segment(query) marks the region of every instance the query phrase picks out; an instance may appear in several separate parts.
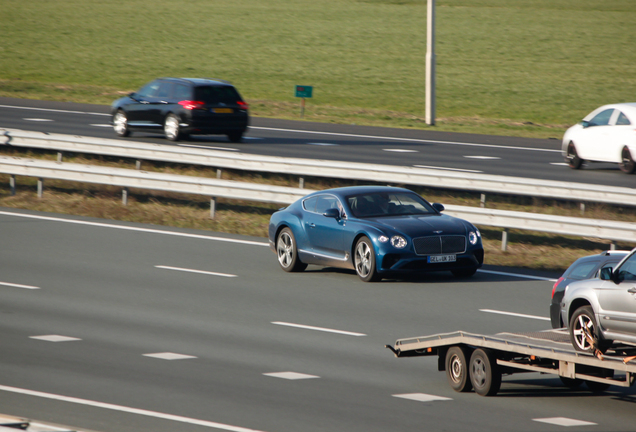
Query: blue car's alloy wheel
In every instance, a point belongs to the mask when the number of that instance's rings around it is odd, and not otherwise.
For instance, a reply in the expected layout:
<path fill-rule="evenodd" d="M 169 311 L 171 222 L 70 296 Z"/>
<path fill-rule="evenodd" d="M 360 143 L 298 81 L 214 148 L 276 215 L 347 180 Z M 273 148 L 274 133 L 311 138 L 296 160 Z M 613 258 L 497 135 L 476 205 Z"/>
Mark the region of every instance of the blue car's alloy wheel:
<path fill-rule="evenodd" d="M 307 265 L 301 262 L 298 257 L 296 244 L 294 236 L 292 232 L 289 228 L 284 228 L 278 236 L 276 244 L 276 250 L 279 263 L 282 269 L 288 272 L 292 272 L 301 271 L 305 269 Z"/>
<path fill-rule="evenodd" d="M 363 281 L 368 282 L 378 281 L 380 278 L 377 273 L 375 263 L 375 254 L 372 243 L 367 237 L 363 237 L 358 240 L 355 248 L 354 261 L 355 269 L 358 275 Z"/>

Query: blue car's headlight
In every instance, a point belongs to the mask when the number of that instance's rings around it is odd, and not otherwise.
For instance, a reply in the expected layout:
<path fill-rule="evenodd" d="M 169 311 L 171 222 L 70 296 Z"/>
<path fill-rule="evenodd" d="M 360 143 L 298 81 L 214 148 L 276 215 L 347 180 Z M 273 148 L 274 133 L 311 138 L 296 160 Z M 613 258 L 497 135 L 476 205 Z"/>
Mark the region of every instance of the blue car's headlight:
<path fill-rule="evenodd" d="M 400 235 L 396 235 L 391 238 L 391 245 L 396 248 L 399 249 L 406 247 L 407 243 L 406 239 Z"/>
<path fill-rule="evenodd" d="M 479 230 L 474 230 L 476 231 L 471 231 L 468 236 L 468 239 L 471 245 L 475 245 L 480 237 L 481 236 Z"/>

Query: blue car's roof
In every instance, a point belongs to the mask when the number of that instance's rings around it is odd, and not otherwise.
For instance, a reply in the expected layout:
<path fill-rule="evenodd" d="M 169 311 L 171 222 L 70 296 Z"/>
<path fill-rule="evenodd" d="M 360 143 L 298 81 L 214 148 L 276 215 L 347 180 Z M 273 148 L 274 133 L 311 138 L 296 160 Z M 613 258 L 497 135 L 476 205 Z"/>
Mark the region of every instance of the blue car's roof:
<path fill-rule="evenodd" d="M 342 197 L 364 193 L 377 193 L 396 192 L 398 191 L 416 193 L 408 189 L 395 187 L 385 186 L 351 186 L 349 187 L 334 188 L 325 190 L 318 191 L 308 195 L 308 196 L 325 193 L 330 193 Z"/>

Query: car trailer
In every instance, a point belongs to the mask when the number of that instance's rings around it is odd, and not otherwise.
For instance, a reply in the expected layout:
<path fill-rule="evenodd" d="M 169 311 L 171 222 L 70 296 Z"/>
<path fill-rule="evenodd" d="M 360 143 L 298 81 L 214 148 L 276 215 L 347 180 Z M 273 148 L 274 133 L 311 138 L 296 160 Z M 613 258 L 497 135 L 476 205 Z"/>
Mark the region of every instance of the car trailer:
<path fill-rule="evenodd" d="M 575 388 L 584 383 L 592 392 L 603 392 L 612 385 L 631 387 L 636 376 L 636 346 L 617 347 L 602 355 L 599 351 L 595 354 L 579 352 L 573 348 L 566 329 L 556 329 L 536 332 L 514 333 L 500 333 L 492 336 L 468 333 L 462 331 L 396 340 L 395 345 L 386 345 L 398 358 L 438 355 L 438 371 L 445 371 L 450 385 L 457 392 L 467 392 L 474 388 L 475 392 L 483 396 L 495 396 L 500 388 L 502 376 L 523 372 L 538 372 L 558 375 L 566 387 Z"/>

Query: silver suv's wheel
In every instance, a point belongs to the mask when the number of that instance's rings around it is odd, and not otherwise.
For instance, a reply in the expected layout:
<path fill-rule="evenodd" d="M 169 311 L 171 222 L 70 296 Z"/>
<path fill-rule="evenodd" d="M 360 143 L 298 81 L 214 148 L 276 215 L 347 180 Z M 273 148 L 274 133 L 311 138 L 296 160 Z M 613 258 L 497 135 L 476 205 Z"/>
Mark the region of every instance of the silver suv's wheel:
<path fill-rule="evenodd" d="M 592 352 L 595 348 L 603 352 L 611 345 L 611 341 L 607 341 L 601 338 L 592 307 L 590 306 L 582 306 L 575 311 L 570 320 L 568 328 L 571 341 L 576 350 L 584 352 Z"/>

